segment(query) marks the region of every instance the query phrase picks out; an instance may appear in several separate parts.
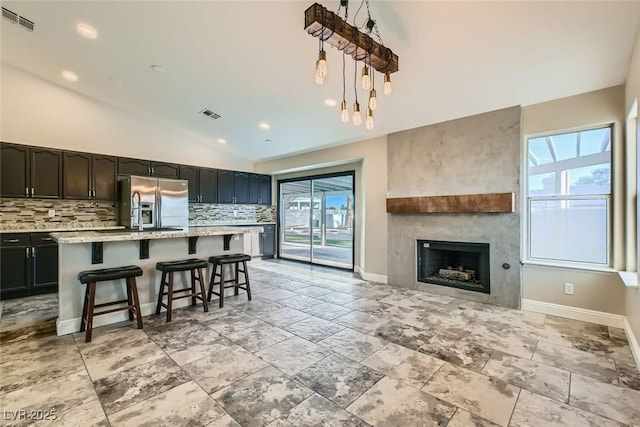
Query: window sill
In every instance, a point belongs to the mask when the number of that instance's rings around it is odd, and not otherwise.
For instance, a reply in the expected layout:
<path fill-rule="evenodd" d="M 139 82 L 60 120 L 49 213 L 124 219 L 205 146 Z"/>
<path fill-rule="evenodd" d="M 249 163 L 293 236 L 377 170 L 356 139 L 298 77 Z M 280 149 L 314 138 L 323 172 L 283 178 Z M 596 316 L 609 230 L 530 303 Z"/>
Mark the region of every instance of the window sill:
<path fill-rule="evenodd" d="M 638 280 L 638 273 L 634 272 L 624 271 L 618 271 L 618 274 L 625 285 L 626 287 L 639 289 Z"/>
<path fill-rule="evenodd" d="M 549 267 L 558 268 L 591 271 L 609 273 L 618 273 L 618 270 L 611 268 L 611 267 L 582 264 L 578 264 L 557 262 L 544 261 L 536 260 L 523 260 L 522 263 L 523 265 L 527 265 Z"/>

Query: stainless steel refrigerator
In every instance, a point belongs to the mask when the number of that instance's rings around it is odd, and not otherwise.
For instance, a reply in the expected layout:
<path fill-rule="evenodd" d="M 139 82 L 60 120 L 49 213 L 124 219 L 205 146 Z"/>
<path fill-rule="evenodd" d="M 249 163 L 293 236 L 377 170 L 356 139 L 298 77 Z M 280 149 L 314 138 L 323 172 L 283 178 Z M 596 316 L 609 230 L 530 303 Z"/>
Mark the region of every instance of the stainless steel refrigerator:
<path fill-rule="evenodd" d="M 182 180 L 149 177 L 145 176 L 118 175 L 118 224 L 134 229 L 177 228 L 188 228 L 188 181 Z"/>

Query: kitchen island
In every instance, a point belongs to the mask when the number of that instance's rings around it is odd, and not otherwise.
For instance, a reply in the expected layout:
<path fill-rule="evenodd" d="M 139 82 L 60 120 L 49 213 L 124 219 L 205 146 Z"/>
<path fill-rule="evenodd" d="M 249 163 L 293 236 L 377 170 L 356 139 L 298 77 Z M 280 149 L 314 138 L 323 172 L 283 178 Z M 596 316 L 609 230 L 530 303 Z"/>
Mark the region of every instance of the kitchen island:
<path fill-rule="evenodd" d="M 59 313 L 57 321 L 57 335 L 63 335 L 80 331 L 84 289 L 76 277 L 80 271 L 134 265 L 139 266 L 143 271 L 143 276 L 136 278 L 142 315 L 145 316 L 155 312 L 161 273 L 155 269 L 156 262 L 195 258 L 208 260 L 209 256 L 227 253 L 245 252 L 243 235 L 263 232 L 263 226 L 214 226 L 212 227 L 191 227 L 181 230 L 151 231 L 123 230 L 81 231 L 73 232 L 55 232 L 50 235 L 59 243 L 59 269 L 58 273 L 59 285 Z M 96 287 L 96 303 L 126 299 L 124 280 L 111 282 L 102 282 Z M 128 319 L 127 311 L 108 314 L 96 317 L 94 321 L 94 327 L 123 321 Z M 176 276 L 176 285 L 182 288 L 181 283 L 186 283 L 187 275 L 183 273 Z M 174 308 L 185 306 L 191 302 L 189 298 L 174 301 Z M 207 268 L 206 279 L 210 278 L 210 268 Z"/>

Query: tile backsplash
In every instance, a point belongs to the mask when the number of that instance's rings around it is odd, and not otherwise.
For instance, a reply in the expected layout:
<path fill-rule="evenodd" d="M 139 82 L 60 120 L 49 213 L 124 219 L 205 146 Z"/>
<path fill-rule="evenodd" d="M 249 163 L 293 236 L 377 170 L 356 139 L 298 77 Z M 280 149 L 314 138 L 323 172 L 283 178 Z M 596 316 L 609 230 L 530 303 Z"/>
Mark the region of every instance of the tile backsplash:
<path fill-rule="evenodd" d="M 189 204 L 189 223 L 191 226 L 202 225 L 209 225 L 217 223 L 251 223 L 276 222 L 276 206 L 250 205 L 212 204 L 199 203 L 199 204 Z"/>
<path fill-rule="evenodd" d="M 24 228 L 30 229 L 34 228 L 51 229 L 69 227 L 85 228 L 92 227 L 107 227 L 116 225 L 116 213 L 115 202 L 81 201 L 52 199 L 0 198 L 0 229 L 17 230 Z M 50 209 L 54 211 L 54 217 L 49 216 Z"/>
<path fill-rule="evenodd" d="M 82 201 L 51 199 L 6 198 L 0 198 L 0 230 L 43 229 L 63 229 L 113 227 L 117 225 L 116 212 L 116 206 L 114 202 Z M 189 224 L 192 226 L 236 223 L 240 224 L 270 222 L 276 222 L 276 206 L 248 205 L 202 204 L 189 204 Z M 54 211 L 54 217 L 49 216 L 50 209 Z"/>

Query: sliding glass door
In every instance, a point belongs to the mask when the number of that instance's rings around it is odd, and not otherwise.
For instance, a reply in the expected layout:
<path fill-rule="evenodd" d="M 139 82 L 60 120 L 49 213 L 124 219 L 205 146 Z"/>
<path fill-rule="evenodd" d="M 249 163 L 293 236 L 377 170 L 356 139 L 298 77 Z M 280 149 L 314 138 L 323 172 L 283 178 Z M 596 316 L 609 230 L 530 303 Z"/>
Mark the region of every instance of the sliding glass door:
<path fill-rule="evenodd" d="M 353 234 L 354 210 L 354 172 L 279 181 L 279 217 L 280 221 L 279 256 L 283 258 L 349 269 L 353 269 Z"/>

